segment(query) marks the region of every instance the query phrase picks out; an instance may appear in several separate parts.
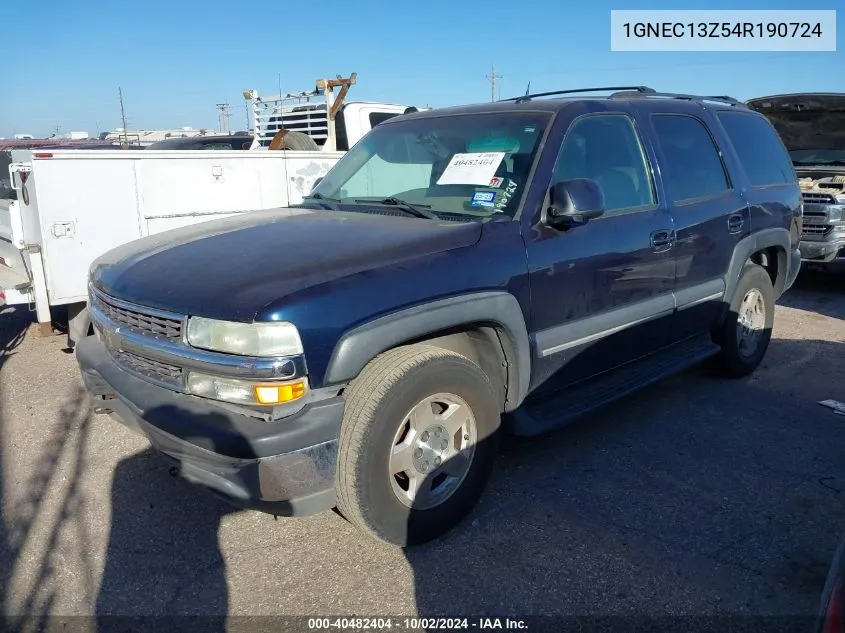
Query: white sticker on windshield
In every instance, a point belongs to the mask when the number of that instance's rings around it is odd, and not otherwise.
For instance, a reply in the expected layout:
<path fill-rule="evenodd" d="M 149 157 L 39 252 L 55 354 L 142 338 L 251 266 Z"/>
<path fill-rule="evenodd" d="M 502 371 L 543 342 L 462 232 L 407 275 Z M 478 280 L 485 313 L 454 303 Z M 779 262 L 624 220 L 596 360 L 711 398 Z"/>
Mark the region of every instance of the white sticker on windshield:
<path fill-rule="evenodd" d="M 438 185 L 488 185 L 505 156 L 505 152 L 490 152 L 486 153 L 459 153 L 454 155 L 437 182 Z"/>

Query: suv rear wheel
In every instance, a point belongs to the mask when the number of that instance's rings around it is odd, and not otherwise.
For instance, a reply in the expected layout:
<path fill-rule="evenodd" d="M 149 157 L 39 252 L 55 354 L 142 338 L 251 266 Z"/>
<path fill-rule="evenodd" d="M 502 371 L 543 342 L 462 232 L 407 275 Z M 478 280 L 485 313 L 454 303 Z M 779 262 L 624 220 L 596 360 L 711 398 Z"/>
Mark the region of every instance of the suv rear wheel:
<path fill-rule="evenodd" d="M 771 338 L 775 307 L 775 300 L 772 282 L 766 270 L 759 265 L 749 262 L 745 267 L 739 279 L 731 302 L 729 315 L 725 322 L 720 336 L 722 349 L 718 361 L 719 368 L 724 375 L 734 378 L 747 376 L 757 368 L 765 355 Z"/>
<path fill-rule="evenodd" d="M 347 390 L 344 418 L 341 430 L 336 483 L 338 509 L 349 521 L 380 539 L 399 546 L 415 545 L 434 539 L 457 525 L 476 504 L 490 475 L 496 457 L 500 418 L 496 395 L 490 380 L 476 364 L 457 353 L 426 345 L 413 345 L 388 351 L 373 360 Z"/>

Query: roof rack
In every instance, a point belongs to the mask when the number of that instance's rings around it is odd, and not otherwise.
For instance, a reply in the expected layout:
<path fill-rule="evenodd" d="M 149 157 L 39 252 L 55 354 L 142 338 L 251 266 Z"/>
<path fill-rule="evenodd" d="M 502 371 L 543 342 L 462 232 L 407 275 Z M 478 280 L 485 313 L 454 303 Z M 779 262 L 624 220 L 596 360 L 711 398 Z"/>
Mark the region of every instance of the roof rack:
<path fill-rule="evenodd" d="M 718 95 L 696 95 L 681 93 L 668 93 L 652 91 L 646 93 L 642 91 L 622 89 L 624 90 L 611 94 L 609 98 L 614 99 L 628 98 L 653 97 L 671 98 L 694 101 L 709 101 L 728 104 L 737 107 L 749 108 L 746 104 L 730 96 Z"/>
<path fill-rule="evenodd" d="M 511 101 L 519 103 L 520 102 L 529 101 L 533 98 L 551 96 L 592 92 L 597 92 L 612 91 L 616 92 L 621 91 L 632 91 L 638 94 L 647 94 L 656 93 L 656 91 L 645 86 L 616 86 L 612 87 L 600 87 L 577 89 L 564 90 L 547 92 L 530 94 L 526 94 L 521 96 L 500 100 L 502 102 L 507 102 Z"/>
<path fill-rule="evenodd" d="M 656 97 L 680 99 L 694 101 L 709 101 L 728 104 L 737 107 L 749 108 L 746 104 L 730 96 L 718 95 L 709 95 L 705 96 L 680 93 L 659 92 L 647 86 L 622 86 L 618 87 L 600 87 L 564 90 L 530 94 L 501 100 L 505 102 L 514 102 L 518 103 L 525 102 L 537 97 L 542 97 L 595 92 L 613 92 L 609 95 L 609 99 L 638 98 L 652 98 Z"/>

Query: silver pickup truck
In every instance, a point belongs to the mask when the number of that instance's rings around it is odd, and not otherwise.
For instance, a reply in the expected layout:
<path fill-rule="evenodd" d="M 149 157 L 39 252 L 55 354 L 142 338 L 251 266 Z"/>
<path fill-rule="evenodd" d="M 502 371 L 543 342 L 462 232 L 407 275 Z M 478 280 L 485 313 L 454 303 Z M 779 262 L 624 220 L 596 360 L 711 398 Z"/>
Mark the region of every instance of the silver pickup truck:
<path fill-rule="evenodd" d="M 803 198 L 803 232 L 801 237 L 800 248 L 805 268 L 845 269 L 845 93 L 808 93 L 779 95 L 754 99 L 747 102 L 750 107 L 766 115 L 776 127 L 790 154 L 798 176 Z"/>

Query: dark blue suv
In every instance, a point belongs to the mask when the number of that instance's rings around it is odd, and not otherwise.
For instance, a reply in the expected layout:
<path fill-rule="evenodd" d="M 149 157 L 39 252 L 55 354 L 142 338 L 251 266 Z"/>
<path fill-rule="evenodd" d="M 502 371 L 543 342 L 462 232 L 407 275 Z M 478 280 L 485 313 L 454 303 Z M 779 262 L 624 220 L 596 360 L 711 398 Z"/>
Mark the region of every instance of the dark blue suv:
<path fill-rule="evenodd" d="M 506 101 L 412 113 L 385 121 L 352 148 L 298 207 L 255 212 L 144 238 L 107 253 L 91 267 L 89 308 L 95 332 L 76 347 L 86 386 L 117 419 L 139 430 L 184 476 L 240 506 L 285 516 L 306 515 L 336 507 L 348 520 L 385 541 L 405 546 L 430 540 L 455 526 L 476 503 L 492 470 L 501 432 L 537 436 L 678 370 L 708 360 L 727 377 L 745 377 L 759 365 L 769 345 L 776 301 L 792 284 L 800 268 L 801 195 L 790 158 L 769 120 L 733 99 L 659 93 L 643 86 L 529 95 Z"/>

